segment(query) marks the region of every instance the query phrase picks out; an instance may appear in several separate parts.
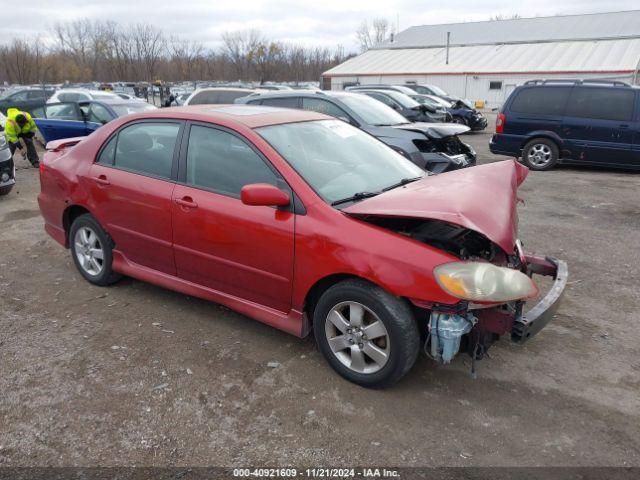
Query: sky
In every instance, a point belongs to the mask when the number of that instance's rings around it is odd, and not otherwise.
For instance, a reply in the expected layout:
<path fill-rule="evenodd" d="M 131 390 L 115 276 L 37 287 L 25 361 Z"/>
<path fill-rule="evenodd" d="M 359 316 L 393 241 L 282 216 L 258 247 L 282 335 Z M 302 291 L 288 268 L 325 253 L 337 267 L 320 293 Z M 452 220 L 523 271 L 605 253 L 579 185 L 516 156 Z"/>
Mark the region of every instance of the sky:
<path fill-rule="evenodd" d="M 334 46 L 340 44 L 348 51 L 358 50 L 355 31 L 362 21 L 382 17 L 394 24 L 399 21 L 400 31 L 414 25 L 446 23 L 486 20 L 495 15 L 509 16 L 515 14 L 526 17 L 628 10 L 640 8 L 638 0 L 563 0 L 532 0 L 508 1 L 486 0 L 475 2 L 464 0 L 430 1 L 402 0 L 243 0 L 237 1 L 191 0 L 30 0 L 21 4 L 9 22 L 2 22 L 0 29 L 0 41 L 6 41 L 17 36 L 27 38 L 38 35 L 45 37 L 54 23 L 83 18 L 113 20 L 123 24 L 145 22 L 160 28 L 168 35 L 177 35 L 188 40 L 197 40 L 212 48 L 219 45 L 221 32 L 257 28 L 269 39 L 311 45 Z M 0 0 L 0 7 L 6 12 L 12 1 Z"/>

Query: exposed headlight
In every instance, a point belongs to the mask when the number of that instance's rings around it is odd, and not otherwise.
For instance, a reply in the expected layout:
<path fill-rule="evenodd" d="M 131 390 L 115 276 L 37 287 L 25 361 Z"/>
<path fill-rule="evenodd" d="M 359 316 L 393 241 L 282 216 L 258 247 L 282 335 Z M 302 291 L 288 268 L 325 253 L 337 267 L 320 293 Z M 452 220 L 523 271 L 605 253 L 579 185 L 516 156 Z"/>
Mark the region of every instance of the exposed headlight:
<path fill-rule="evenodd" d="M 8 181 L 10 178 L 9 174 L 5 173 L 3 173 L 0 177 L 0 181 L 3 183 Z"/>
<path fill-rule="evenodd" d="M 497 302 L 501 303 L 515 300 L 535 297 L 538 293 L 538 289 L 534 282 L 526 275 L 519 271 L 482 262 L 453 262 L 438 266 L 434 270 L 435 277 L 441 288 L 451 295 L 460 299 L 483 302 Z"/>

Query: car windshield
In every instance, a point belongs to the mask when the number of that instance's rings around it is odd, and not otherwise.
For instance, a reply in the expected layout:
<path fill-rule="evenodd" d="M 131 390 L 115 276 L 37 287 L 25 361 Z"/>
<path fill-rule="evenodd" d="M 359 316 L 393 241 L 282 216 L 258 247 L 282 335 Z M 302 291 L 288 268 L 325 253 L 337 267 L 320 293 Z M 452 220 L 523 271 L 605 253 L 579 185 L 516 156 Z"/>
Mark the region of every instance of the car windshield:
<path fill-rule="evenodd" d="M 155 106 L 141 102 L 134 102 L 136 103 L 120 104 L 110 104 L 111 107 L 115 112 L 118 117 L 124 116 L 130 114 L 143 112 L 158 109 Z"/>
<path fill-rule="evenodd" d="M 344 122 L 337 120 L 321 120 L 260 127 L 257 131 L 305 180 L 328 204 L 347 203 L 375 195 L 386 189 L 424 177 L 427 173 L 386 145 L 364 132 Z"/>
<path fill-rule="evenodd" d="M 413 95 L 412 98 L 418 102 L 418 103 L 429 106 L 435 108 L 441 108 L 442 104 L 433 100 L 430 98 L 423 95 Z"/>
<path fill-rule="evenodd" d="M 363 94 L 352 94 L 338 97 L 340 101 L 356 113 L 366 124 L 378 126 L 388 126 L 405 124 L 409 123 L 407 119 L 391 108 L 376 100 Z"/>
<path fill-rule="evenodd" d="M 447 92 L 446 92 L 442 89 L 441 88 L 434 85 L 429 85 L 429 87 L 436 95 L 443 96 L 448 96 Z"/>
<path fill-rule="evenodd" d="M 419 106 L 419 103 L 407 95 L 399 92 L 389 90 L 383 92 L 389 96 L 403 107 L 406 108 L 411 109 Z"/>

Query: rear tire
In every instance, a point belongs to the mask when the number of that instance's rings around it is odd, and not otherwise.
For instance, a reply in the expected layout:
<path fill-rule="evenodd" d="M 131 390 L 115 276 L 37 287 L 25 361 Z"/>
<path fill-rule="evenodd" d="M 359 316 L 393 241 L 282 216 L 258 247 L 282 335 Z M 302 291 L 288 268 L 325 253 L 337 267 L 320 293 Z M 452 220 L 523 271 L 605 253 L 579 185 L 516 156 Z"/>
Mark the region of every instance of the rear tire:
<path fill-rule="evenodd" d="M 0 196 L 4 196 L 9 194 L 13 188 L 15 184 L 10 185 L 1 187 L 0 188 Z"/>
<path fill-rule="evenodd" d="M 532 170 L 539 171 L 544 171 L 549 170 L 557 164 L 559 157 L 559 149 L 555 142 L 546 138 L 537 138 L 528 142 L 524 147 L 522 151 L 522 159 L 526 166 Z"/>
<path fill-rule="evenodd" d="M 343 281 L 329 288 L 320 298 L 314 311 L 314 332 L 320 351 L 333 369 L 347 380 L 369 388 L 383 388 L 392 385 L 405 375 L 415 363 L 420 349 L 420 336 L 418 326 L 411 309 L 406 301 L 394 296 L 377 286 L 359 279 Z"/>
<path fill-rule="evenodd" d="M 69 233 L 69 241 L 72 257 L 76 266 L 84 278 L 94 285 L 103 286 L 112 284 L 121 279 L 121 275 L 112 270 L 113 252 L 114 243 L 108 234 L 104 230 L 93 216 L 87 213 L 79 216 L 73 221 Z"/>

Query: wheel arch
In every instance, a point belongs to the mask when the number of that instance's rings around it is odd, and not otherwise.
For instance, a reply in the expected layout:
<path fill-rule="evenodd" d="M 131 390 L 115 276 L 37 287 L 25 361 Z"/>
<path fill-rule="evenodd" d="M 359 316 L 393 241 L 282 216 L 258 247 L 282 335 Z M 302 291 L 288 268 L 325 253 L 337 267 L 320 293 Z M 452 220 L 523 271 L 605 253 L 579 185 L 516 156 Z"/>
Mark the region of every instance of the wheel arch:
<path fill-rule="evenodd" d="M 62 224 L 65 234 L 65 245 L 68 249 L 69 245 L 69 234 L 71 226 L 76 218 L 84 214 L 92 214 L 85 206 L 75 204 L 67 206 L 63 212 Z"/>
<path fill-rule="evenodd" d="M 520 145 L 521 154 L 524 155 L 524 152 L 522 151 L 527 144 L 533 140 L 540 138 L 542 138 L 553 141 L 561 153 L 564 142 L 561 137 L 554 132 L 546 131 L 535 131 L 537 132 L 532 132 L 524 139 L 522 141 Z"/>
<path fill-rule="evenodd" d="M 310 331 L 315 308 L 319 300 L 323 293 L 333 286 L 342 281 L 350 279 L 356 279 L 384 288 L 365 278 L 354 274 L 346 273 L 333 273 L 317 280 L 307 292 L 304 300 L 303 309 L 309 323 L 306 334 Z"/>

